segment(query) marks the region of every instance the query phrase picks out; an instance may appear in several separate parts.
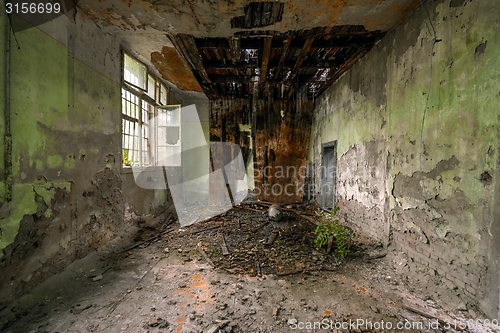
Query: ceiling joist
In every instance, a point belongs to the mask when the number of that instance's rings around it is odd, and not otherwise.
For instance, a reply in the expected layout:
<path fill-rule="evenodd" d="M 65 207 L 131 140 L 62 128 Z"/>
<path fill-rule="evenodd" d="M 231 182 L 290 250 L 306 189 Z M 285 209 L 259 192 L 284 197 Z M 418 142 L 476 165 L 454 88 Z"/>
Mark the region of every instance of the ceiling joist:
<path fill-rule="evenodd" d="M 320 94 L 356 61 L 369 50 L 384 33 L 377 31 L 366 31 L 362 26 L 341 26 L 332 28 L 322 27 L 309 30 L 291 31 L 284 33 L 269 31 L 258 31 L 238 33 L 229 38 L 196 38 L 190 35 L 180 34 L 171 38 L 173 43 L 187 61 L 200 84 L 210 99 L 219 99 L 244 98 L 252 95 L 254 84 L 261 85 L 259 98 L 268 98 L 270 94 L 278 94 L 280 98 L 292 98 L 293 94 L 304 87 L 309 90 L 307 96 L 312 97 Z"/>

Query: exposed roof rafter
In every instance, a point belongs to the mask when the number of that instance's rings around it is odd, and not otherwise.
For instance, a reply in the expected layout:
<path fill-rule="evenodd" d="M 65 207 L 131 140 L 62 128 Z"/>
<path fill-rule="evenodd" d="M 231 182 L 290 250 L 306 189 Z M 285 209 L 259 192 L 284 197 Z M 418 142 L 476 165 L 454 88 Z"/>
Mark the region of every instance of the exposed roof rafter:
<path fill-rule="evenodd" d="M 291 98 L 295 92 L 303 87 L 310 88 L 309 97 L 320 94 L 356 61 L 369 50 L 384 33 L 377 31 L 366 31 L 362 26 L 340 26 L 338 27 L 321 27 L 309 30 L 291 31 L 284 33 L 273 31 L 250 31 L 238 33 L 229 38 L 196 38 L 185 34 L 172 37 L 172 42 L 186 59 L 198 81 L 210 99 L 219 98 L 223 99 L 247 96 L 253 91 L 253 84 L 266 85 L 266 89 L 259 89 L 262 93 L 258 98 L 267 98 L 270 93 L 279 93 L 279 98 Z"/>

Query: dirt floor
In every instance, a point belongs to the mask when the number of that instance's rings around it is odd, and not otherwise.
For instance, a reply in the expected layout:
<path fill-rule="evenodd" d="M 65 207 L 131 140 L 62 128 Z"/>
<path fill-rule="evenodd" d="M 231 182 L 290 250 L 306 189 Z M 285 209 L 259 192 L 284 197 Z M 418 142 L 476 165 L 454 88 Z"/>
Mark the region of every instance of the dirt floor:
<path fill-rule="evenodd" d="M 481 319 L 481 315 L 473 306 L 459 299 L 456 290 L 427 269 L 409 261 L 403 254 L 383 248 L 357 230 L 350 254 L 344 259 L 314 247 L 315 207 L 292 205 L 284 207 L 284 219 L 280 222 L 271 221 L 267 215 L 267 205 L 263 203 L 247 203 L 216 217 L 182 228 L 176 223 L 168 225 L 161 218 L 135 217 L 135 227 L 127 232 L 134 237 L 116 239 L 107 247 L 73 263 L 61 273 L 53 277 L 0 311 L 0 332 L 155 332 L 314 332 L 494 332 L 478 325 L 465 325 L 465 320 Z"/>

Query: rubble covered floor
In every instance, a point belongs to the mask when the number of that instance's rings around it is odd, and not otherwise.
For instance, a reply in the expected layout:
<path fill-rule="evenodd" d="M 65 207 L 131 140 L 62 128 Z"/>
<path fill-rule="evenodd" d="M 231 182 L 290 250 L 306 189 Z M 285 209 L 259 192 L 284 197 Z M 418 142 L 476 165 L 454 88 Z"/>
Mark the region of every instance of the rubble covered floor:
<path fill-rule="evenodd" d="M 454 290 L 443 284 L 438 276 L 428 274 L 427 270 L 397 252 L 385 250 L 376 242 L 366 237 L 358 230 L 349 256 L 344 259 L 314 249 L 314 209 L 308 206 L 290 205 L 284 207 L 284 219 L 280 222 L 269 221 L 265 203 L 248 203 L 205 221 L 185 228 L 175 224 L 167 225 L 157 218 L 138 218 L 134 237 L 118 239 L 102 249 L 72 263 L 65 271 L 50 278 L 33 290 L 0 311 L 0 332 L 205 332 L 356 332 L 389 331 L 388 322 L 395 328 L 398 323 L 412 323 L 408 332 L 441 332 L 448 321 L 459 323 L 467 318 L 476 318 L 479 314 L 458 298 Z M 429 293 L 425 287 L 432 284 L 443 285 L 440 293 Z M 493 330 L 471 327 L 470 332 L 488 332 Z M 371 328 L 370 325 L 386 325 L 384 330 Z M 346 325 L 355 321 L 359 326 Z"/>

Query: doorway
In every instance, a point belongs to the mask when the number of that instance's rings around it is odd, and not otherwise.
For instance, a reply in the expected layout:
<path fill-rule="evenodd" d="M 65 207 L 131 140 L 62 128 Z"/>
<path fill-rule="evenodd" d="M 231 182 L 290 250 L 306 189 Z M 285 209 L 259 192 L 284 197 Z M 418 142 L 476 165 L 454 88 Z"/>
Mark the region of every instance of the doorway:
<path fill-rule="evenodd" d="M 337 152 L 337 141 L 332 141 L 322 145 L 322 153 L 321 176 L 322 179 L 321 184 L 321 198 L 320 202 L 323 209 L 332 210 L 335 204 L 335 194 L 336 174 Z"/>

